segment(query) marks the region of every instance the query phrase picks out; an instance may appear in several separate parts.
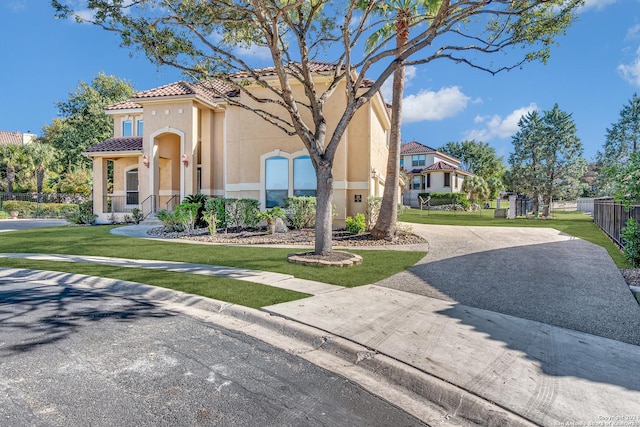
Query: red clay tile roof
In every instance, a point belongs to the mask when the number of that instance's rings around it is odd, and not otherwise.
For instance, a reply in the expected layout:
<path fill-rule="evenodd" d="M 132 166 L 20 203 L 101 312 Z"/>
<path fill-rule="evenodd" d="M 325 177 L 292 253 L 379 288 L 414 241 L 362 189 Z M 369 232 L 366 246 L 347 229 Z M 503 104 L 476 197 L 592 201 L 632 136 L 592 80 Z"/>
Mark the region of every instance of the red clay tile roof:
<path fill-rule="evenodd" d="M 143 137 L 119 137 L 117 138 L 113 138 L 103 141 L 103 142 L 88 148 L 83 152 L 87 153 L 110 152 L 126 152 L 137 151 L 142 152 L 143 146 Z"/>
<path fill-rule="evenodd" d="M 110 110 L 118 110 L 135 109 L 139 109 L 143 108 L 141 104 L 136 103 L 131 100 L 126 100 L 128 101 L 124 101 L 110 105 L 105 107 L 105 110 L 109 111 Z"/>
<path fill-rule="evenodd" d="M 425 169 L 431 171 L 456 171 L 461 170 L 461 169 L 455 166 L 442 161 L 439 161 L 431 165 Z"/>
<path fill-rule="evenodd" d="M 0 145 L 9 144 L 18 145 L 22 145 L 23 141 L 22 134 L 21 132 L 0 131 Z"/>
<path fill-rule="evenodd" d="M 419 168 L 413 169 L 408 173 L 413 174 L 421 174 L 425 172 L 442 171 L 450 171 L 465 175 L 472 175 L 471 173 L 460 168 L 459 167 L 442 161 L 439 161 L 425 168 Z"/>
<path fill-rule="evenodd" d="M 413 142 L 405 143 L 401 144 L 401 155 L 416 154 L 436 153 L 436 150 L 432 148 L 417 142 L 418 141 L 411 141 Z"/>
<path fill-rule="evenodd" d="M 139 92 L 133 95 L 131 100 L 126 101 L 107 106 L 105 110 L 109 111 L 127 109 L 137 109 L 143 107 L 136 100 L 176 96 L 195 96 L 212 103 L 223 97 L 237 97 L 239 94 L 239 90 L 218 79 L 211 79 L 211 80 L 199 82 L 192 82 L 180 81 L 172 83 L 159 87 Z M 311 62 L 309 65 L 311 72 L 316 73 L 327 72 L 335 70 L 336 65 L 332 63 L 322 62 Z M 263 77 L 276 76 L 275 66 L 254 70 L 256 74 Z M 247 72 L 239 72 L 228 76 L 234 79 L 249 79 L 253 76 Z M 363 79 L 361 86 L 366 88 L 371 86 L 374 82 L 368 79 Z M 290 67 L 294 67 L 293 63 Z"/>

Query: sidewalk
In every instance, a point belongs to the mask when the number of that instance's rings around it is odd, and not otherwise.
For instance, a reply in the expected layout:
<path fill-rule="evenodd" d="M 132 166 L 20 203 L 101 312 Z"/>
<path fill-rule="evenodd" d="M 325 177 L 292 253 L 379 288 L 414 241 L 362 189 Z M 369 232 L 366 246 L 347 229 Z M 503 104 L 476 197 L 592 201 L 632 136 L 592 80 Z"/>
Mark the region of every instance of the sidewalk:
<path fill-rule="evenodd" d="M 303 280 L 303 284 L 313 297 L 263 308 L 263 312 L 212 302 L 202 306 L 243 318 L 253 326 L 244 325 L 237 330 L 249 333 L 254 326 L 304 340 L 327 357 L 338 355 L 345 362 L 326 366 L 346 375 L 349 370 L 366 368 L 374 375 L 381 375 L 442 408 L 455 421 L 501 425 L 527 425 L 527 421 L 541 425 L 589 425 L 616 420 L 640 427 L 640 346 L 633 344 L 639 324 L 640 310 L 606 252 L 586 242 L 545 229 L 489 229 L 477 227 L 414 226 L 414 231 L 428 238 L 431 252 L 411 269 L 376 284 L 348 289 Z M 75 260 L 174 270 L 199 274 L 224 274 L 240 280 L 261 280 L 266 284 L 295 284 L 298 279 L 239 269 L 223 267 L 77 256 Z M 522 275 L 511 279 L 493 269 L 505 265 L 517 268 Z M 577 331 L 573 324 L 587 318 L 589 331 Z M 24 254 L 29 257 L 65 260 L 70 257 Z M 172 294 L 165 290 L 155 293 L 146 291 L 149 298 Z M 628 315 L 632 325 L 614 323 Z M 587 288 L 589 299 L 577 292 Z M 193 296 L 183 297 L 192 307 Z M 592 299 L 596 306 L 581 307 Z M 302 324 L 312 327 L 300 334 Z M 141 236 L 132 227 L 129 235 Z M 484 306 L 497 299 L 496 306 Z"/>

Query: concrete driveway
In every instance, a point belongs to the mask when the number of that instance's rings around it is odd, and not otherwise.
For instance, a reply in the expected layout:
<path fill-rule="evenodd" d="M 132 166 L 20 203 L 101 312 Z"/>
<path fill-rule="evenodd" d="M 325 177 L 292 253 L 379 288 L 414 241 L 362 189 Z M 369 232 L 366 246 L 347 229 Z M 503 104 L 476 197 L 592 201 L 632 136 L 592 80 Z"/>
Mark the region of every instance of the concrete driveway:
<path fill-rule="evenodd" d="M 414 231 L 429 241 L 429 254 L 410 269 L 377 283 L 378 285 L 426 296 L 584 332 L 640 346 L 640 308 L 620 272 L 606 251 L 601 247 L 550 228 L 477 227 L 424 225 L 413 224 Z"/>

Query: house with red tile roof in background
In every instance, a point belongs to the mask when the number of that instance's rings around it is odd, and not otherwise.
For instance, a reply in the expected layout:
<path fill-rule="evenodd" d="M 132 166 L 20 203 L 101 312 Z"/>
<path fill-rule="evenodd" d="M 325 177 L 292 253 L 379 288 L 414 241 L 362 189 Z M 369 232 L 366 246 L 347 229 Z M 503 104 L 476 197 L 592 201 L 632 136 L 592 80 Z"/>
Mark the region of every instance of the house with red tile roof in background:
<path fill-rule="evenodd" d="M 199 193 L 212 197 L 258 199 L 262 210 L 283 204 L 284 198 L 294 196 L 314 196 L 316 192 L 316 176 L 308 152 L 297 136 L 290 136 L 245 108 L 226 99 L 233 98 L 246 105 L 252 105 L 251 97 L 243 91 L 228 89 L 222 83 L 214 81 L 194 82 L 181 81 L 137 93 L 129 100 L 105 107 L 106 113 L 113 117 L 115 137 L 87 149 L 84 153 L 93 160 L 93 206 L 99 222 L 107 222 L 112 214 L 127 214 L 137 207 L 145 215 L 161 209 L 172 209 L 188 195 Z M 333 170 L 335 226 L 343 226 L 346 217 L 365 212 L 368 196 L 382 196 L 388 155 L 389 111 L 381 95 L 377 95 L 360 108 L 350 123 L 336 152 Z M 344 88 L 338 87 L 326 101 L 327 128 L 330 133 L 338 122 L 345 105 Z M 336 66 L 317 62 L 314 69 L 315 83 L 318 89 L 327 84 L 327 76 Z M 240 74 L 244 87 L 257 97 L 266 97 L 271 92 Z M 259 106 L 276 115 L 288 114 L 275 103 Z M 303 99 L 304 87 L 291 78 L 293 93 Z M 262 69 L 260 74 L 270 79 L 269 69 Z M 113 177 L 108 177 L 107 170 L 113 170 Z M 278 81 L 274 75 L 272 84 Z"/>
<path fill-rule="evenodd" d="M 431 148 L 416 141 L 401 144 L 400 165 L 407 173 L 409 184 L 403 195 L 403 205 L 420 208 L 419 193 L 458 193 L 462 191 L 462 186 L 465 177 L 474 175 L 460 167 L 461 161 L 454 157 Z"/>
<path fill-rule="evenodd" d="M 18 131 L 14 132 L 6 131 L 0 131 L 0 145 L 10 144 L 17 145 L 25 145 L 30 143 L 34 141 L 36 137 L 36 134 L 27 133 L 23 133 Z"/>

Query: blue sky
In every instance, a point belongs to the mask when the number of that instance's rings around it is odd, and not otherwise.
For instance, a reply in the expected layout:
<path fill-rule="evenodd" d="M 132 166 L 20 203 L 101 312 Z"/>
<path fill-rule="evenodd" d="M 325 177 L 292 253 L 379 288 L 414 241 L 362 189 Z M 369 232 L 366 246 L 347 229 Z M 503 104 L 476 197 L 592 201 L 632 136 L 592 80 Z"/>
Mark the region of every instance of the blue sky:
<path fill-rule="evenodd" d="M 640 88 L 640 0 L 590 0 L 580 12 L 579 19 L 558 42 L 547 65 L 532 63 L 523 68 L 494 76 L 464 66 L 442 61 L 408 69 L 403 119 L 402 138 L 406 141 L 415 140 L 435 148 L 448 142 L 474 139 L 491 144 L 506 160 L 512 147 L 511 136 L 516 132 L 519 116 L 533 109 L 550 110 L 556 102 L 562 110 L 572 114 L 585 150 L 585 157 L 590 161 L 604 144 L 606 128 L 619 119 L 619 111 Z M 0 5 L 0 53 L 3 60 L 0 68 L 1 96 L 0 111 L 0 130 L 39 133 L 58 113 L 54 102 L 66 100 L 82 80 L 88 82 L 100 71 L 129 81 L 136 90 L 144 90 L 182 79 L 179 71 L 152 66 L 141 53 L 120 48 L 117 36 L 94 26 L 56 19 L 48 0 L 1 0 Z"/>

